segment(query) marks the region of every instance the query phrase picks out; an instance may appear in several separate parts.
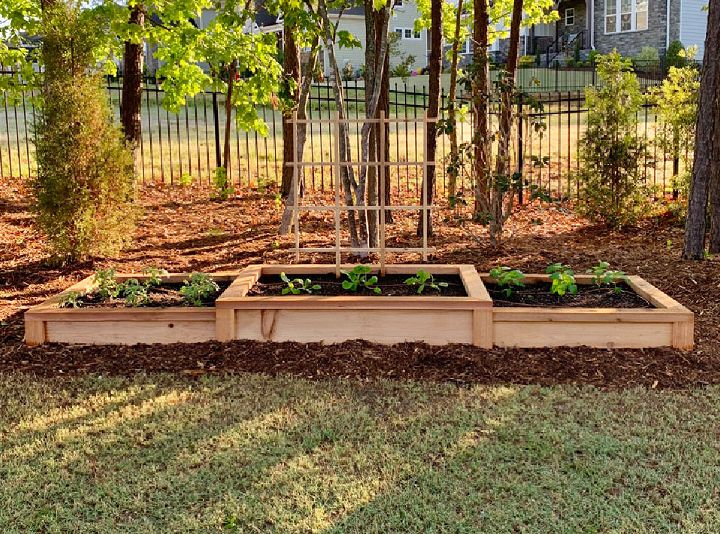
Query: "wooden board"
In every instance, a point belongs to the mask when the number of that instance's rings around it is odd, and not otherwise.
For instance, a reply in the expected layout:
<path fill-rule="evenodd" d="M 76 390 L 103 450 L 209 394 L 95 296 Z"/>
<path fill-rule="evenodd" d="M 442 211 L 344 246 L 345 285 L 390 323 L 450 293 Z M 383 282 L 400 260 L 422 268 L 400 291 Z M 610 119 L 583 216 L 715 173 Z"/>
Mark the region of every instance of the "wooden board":
<path fill-rule="evenodd" d="M 295 265 L 252 265 L 245 269 L 216 303 L 218 314 L 232 309 L 235 314 L 233 339 L 246 339 L 276 341 L 321 342 L 329 343 L 353 339 L 363 339 L 378 343 L 393 343 L 413 341 L 439 345 L 450 343 L 469 343 L 488 348 L 492 346 L 491 300 L 475 268 L 469 265 L 385 265 L 386 274 L 413 274 L 422 269 L 434 274 L 459 275 L 465 287 L 467 297 L 445 297 L 433 295 L 398 297 L 376 296 L 297 296 L 247 297 L 248 292 L 262 275 L 276 275 L 282 272 L 294 275 L 307 275 L 334 274 L 336 267 L 332 265 L 299 264 Z M 379 272 L 381 266 L 371 266 L 374 273 Z M 343 269 L 351 270 L 353 265 L 343 265 Z M 223 326 L 223 336 L 227 336 L 227 326 Z M 227 325 L 227 316 L 223 315 L 223 324 Z"/>
<path fill-rule="evenodd" d="M 214 307 L 127 308 L 61 308 L 57 305 L 70 291 L 87 292 L 94 288 L 93 275 L 71 286 L 66 290 L 29 309 L 25 315 L 25 342 L 29 345 L 36 345 L 48 342 L 91 344 L 117 344 L 203 342 L 216 339 L 216 311 Z M 210 274 L 215 281 L 232 281 L 239 273 L 235 271 Z M 163 279 L 173 283 L 181 282 L 188 278 L 189 273 L 172 273 Z M 142 281 L 149 277 L 141 274 L 124 273 L 116 275 L 119 281 L 135 278 Z"/>
<path fill-rule="evenodd" d="M 630 276 L 628 282 L 633 290 L 653 305 L 653 309 L 573 308 L 524 307 L 493 308 L 493 337 L 495 346 L 530 348 L 569 346 L 585 346 L 597 348 L 645 348 L 670 346 L 687 351 L 693 347 L 693 313 L 667 295 L 638 276 Z M 550 282 L 549 276 L 540 274 L 526 275 L 526 283 Z M 593 278 L 589 275 L 576 275 L 578 284 L 593 284 Z M 491 279 L 487 273 L 480 276 L 489 283 Z"/>

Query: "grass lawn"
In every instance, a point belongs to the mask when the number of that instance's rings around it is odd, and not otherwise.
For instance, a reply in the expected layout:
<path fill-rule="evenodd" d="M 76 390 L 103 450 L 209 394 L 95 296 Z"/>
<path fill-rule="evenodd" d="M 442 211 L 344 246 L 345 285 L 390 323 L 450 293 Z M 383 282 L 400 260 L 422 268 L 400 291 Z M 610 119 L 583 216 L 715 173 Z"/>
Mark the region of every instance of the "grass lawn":
<path fill-rule="evenodd" d="M 689 391 L 604 391 L 566 387 L 457 387 L 450 385 L 388 382 L 310 381 L 247 374 L 227 377 L 140 376 L 131 379 L 88 377 L 47 380 L 6 374 L 0 377 L 0 532 L 533 532 L 717 532 L 720 524 L 720 445 L 717 422 L 720 415 L 720 387 Z"/>

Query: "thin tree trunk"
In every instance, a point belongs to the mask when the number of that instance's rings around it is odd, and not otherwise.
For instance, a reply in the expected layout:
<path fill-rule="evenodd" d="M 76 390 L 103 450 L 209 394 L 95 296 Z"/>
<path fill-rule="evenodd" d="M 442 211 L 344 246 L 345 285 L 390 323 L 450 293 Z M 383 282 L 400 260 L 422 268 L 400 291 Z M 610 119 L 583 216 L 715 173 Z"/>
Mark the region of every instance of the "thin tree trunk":
<path fill-rule="evenodd" d="M 498 149 L 494 184 L 491 193 L 492 216 L 490 222 L 490 238 L 493 245 L 499 244 L 502 240 L 502 234 L 504 223 L 511 213 L 514 196 L 514 187 L 511 181 L 510 156 L 510 137 L 512 121 L 513 97 L 515 90 L 515 77 L 518 58 L 519 40 L 519 33 L 522 16 L 523 0 L 514 0 L 511 23 L 508 56 L 502 82 Z M 497 180 L 501 177 L 509 182 L 508 191 Z"/>
<path fill-rule="evenodd" d="M 371 104 L 370 100 L 376 83 L 382 83 L 374 78 L 377 61 L 384 61 L 384 58 L 378 58 L 377 51 L 380 46 L 378 40 L 382 39 L 380 13 L 374 9 L 373 0 L 365 0 L 364 4 L 365 10 L 366 41 L 365 46 L 365 98 L 366 110 L 369 110 Z M 367 207 L 379 205 L 378 192 L 378 180 L 379 168 L 370 165 L 367 169 Z M 372 248 L 378 246 L 378 211 L 371 210 L 366 212 L 367 235 L 368 246 Z M 377 162 L 379 154 L 379 125 L 374 125 L 369 132 L 369 143 L 368 162 Z M 371 118 L 377 118 L 377 113 Z"/>
<path fill-rule="evenodd" d="M 390 111 L 389 85 L 390 73 L 389 53 L 385 53 L 385 64 L 383 70 L 382 83 L 380 97 L 378 104 L 378 110 L 385 110 L 385 118 L 389 117 Z M 385 206 L 391 206 L 391 180 L 390 167 L 385 166 L 384 170 L 385 184 L 384 190 L 385 202 Z M 385 142 L 384 153 L 386 162 L 389 158 L 390 152 L 390 125 L 388 123 L 384 125 L 385 133 Z M 387 209 L 385 213 L 385 223 L 389 224 L 393 223 L 393 210 Z"/>
<path fill-rule="evenodd" d="M 285 21 L 283 36 L 283 61 L 284 73 L 287 83 L 293 82 L 295 86 L 292 95 L 293 101 L 298 102 L 301 80 L 300 57 L 300 50 L 295 40 L 293 27 Z M 294 154 L 297 141 L 294 137 L 292 121 L 293 112 L 289 110 L 284 113 L 282 118 L 283 158 L 284 163 L 296 161 Z M 291 191 L 294 168 L 284 164 L 282 170 L 281 197 L 286 200 Z"/>
<path fill-rule="evenodd" d="M 448 99 L 448 119 L 450 126 L 449 139 L 450 137 L 450 158 L 451 164 L 448 169 L 448 196 L 451 203 L 456 203 L 457 188 L 458 168 L 457 164 L 459 156 L 456 117 L 457 81 L 457 73 L 459 53 L 459 43 L 462 18 L 463 0 L 458 0 L 454 32 L 454 37 L 451 54 L 450 85 Z"/>
<path fill-rule="evenodd" d="M 488 88 L 488 62 L 487 58 L 489 17 L 488 12 L 487 0 L 474 0 L 473 56 L 472 107 L 474 122 L 473 142 L 474 146 L 473 171 L 475 182 L 475 199 L 474 214 L 476 218 L 484 218 L 489 208 L 486 203 L 489 171 L 488 164 Z"/>
<path fill-rule="evenodd" d="M 141 128 L 141 114 L 143 71 L 143 42 L 135 43 L 127 40 L 124 45 L 123 70 L 123 78 L 120 117 L 125 138 L 133 157 L 136 180 L 139 175 L 142 163 L 140 158 Z M 130 8 L 129 23 L 140 27 L 144 26 L 145 13 L 143 4 L 138 4 Z"/>
<path fill-rule="evenodd" d="M 228 68 L 228 74 L 227 91 L 225 105 L 225 128 L 224 137 L 223 160 L 223 166 L 227 174 L 228 183 L 230 182 L 229 169 L 231 147 L 230 149 L 231 136 L 232 114 L 233 107 L 232 104 L 232 99 L 234 83 L 237 69 L 236 62 L 232 61 Z"/>
<path fill-rule="evenodd" d="M 319 49 L 319 41 L 316 36 L 311 48 L 307 63 L 303 66 L 302 81 L 299 91 L 297 110 L 297 117 L 300 121 L 307 119 L 307 105 L 312 85 L 312 77 L 316 66 Z M 289 190 L 287 196 L 279 230 L 279 235 L 284 235 L 288 233 L 293 220 L 293 212 L 292 207 L 295 203 L 295 191 L 292 187 L 292 175 L 291 173 Z M 295 157 L 292 161 L 302 161 L 303 157 L 307 131 L 307 123 L 302 122 L 297 125 L 297 139 L 295 143 L 297 150 Z M 301 166 L 298 170 L 298 179 L 302 186 L 302 179 L 304 170 Z M 284 162 L 289 161 L 285 159 L 288 156 L 284 154 Z"/>
<path fill-rule="evenodd" d="M 693 168 L 683 254 L 684 259 L 700 260 L 704 258 L 705 250 L 706 218 L 709 192 L 713 170 L 713 160 L 719 157 L 718 143 L 720 143 L 720 107 L 718 99 L 720 92 L 720 0 L 710 0 L 709 5 L 707 30 L 704 53 L 700 92 Z"/>
<path fill-rule="evenodd" d="M 429 94 L 427 115 L 429 119 L 438 119 L 439 113 L 441 92 L 440 87 L 442 64 L 442 0 L 431 0 L 431 21 L 430 28 L 431 48 L 429 60 Z M 437 122 L 426 122 L 426 133 L 427 145 L 425 149 L 425 161 L 436 162 L 437 134 Z M 421 189 L 421 200 L 426 198 L 428 207 L 432 205 L 435 187 L 436 165 L 426 165 L 427 173 Z M 423 235 L 425 218 L 427 220 L 427 227 L 426 231 L 428 236 L 433 234 L 432 220 L 432 212 L 427 210 L 427 215 L 422 211 L 418 220 L 417 236 Z"/>

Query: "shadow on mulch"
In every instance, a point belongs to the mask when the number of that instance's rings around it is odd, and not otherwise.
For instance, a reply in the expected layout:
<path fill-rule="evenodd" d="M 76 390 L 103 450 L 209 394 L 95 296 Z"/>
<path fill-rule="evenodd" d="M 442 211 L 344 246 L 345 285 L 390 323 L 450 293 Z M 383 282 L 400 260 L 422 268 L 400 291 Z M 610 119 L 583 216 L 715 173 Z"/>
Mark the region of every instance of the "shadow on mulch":
<path fill-rule="evenodd" d="M 21 342 L 23 326 L 20 313 L 7 320 L 0 348 L 0 373 L 21 372 L 46 377 L 68 376 L 91 373 L 125 376 L 140 373 L 171 372 L 197 377 L 210 373 L 218 374 L 251 372 L 272 375 L 288 375 L 311 379 L 393 379 L 448 382 L 460 385 L 478 384 L 495 385 L 532 384 L 545 385 L 572 384 L 614 389 L 638 387 L 674 389 L 720 384 L 720 361 L 695 352 L 685 353 L 668 349 L 634 350 L 601 350 L 586 348 L 565 348 L 536 350 L 512 349 L 485 350 L 465 345 L 431 346 L 413 343 L 384 346 L 361 341 L 351 341 L 333 345 L 239 341 L 228 343 L 215 342 L 194 344 L 117 346 L 78 346 L 51 344 L 30 348 Z"/>

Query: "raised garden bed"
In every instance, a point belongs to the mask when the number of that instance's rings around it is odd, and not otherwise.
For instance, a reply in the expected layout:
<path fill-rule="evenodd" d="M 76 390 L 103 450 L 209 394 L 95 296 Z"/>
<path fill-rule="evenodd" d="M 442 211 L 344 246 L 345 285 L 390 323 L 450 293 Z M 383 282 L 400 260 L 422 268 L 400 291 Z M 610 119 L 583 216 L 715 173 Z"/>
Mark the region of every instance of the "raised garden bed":
<path fill-rule="evenodd" d="M 525 275 L 524 288 L 517 288 L 509 298 L 494 283 L 493 278 L 486 274 L 481 276 L 493 298 L 493 342 L 495 346 L 530 348 L 566 346 L 585 346 L 601 348 L 644 348 L 670 346 L 681 349 L 691 349 L 693 345 L 693 330 L 694 320 L 692 312 L 638 276 L 630 276 L 617 288 L 597 288 L 592 275 L 575 275 L 578 288 L 577 295 L 556 296 L 549 294 L 550 276 L 542 274 Z"/>
<path fill-rule="evenodd" d="M 102 299 L 93 294 L 98 285 L 95 275 L 90 276 L 64 291 L 27 311 L 25 315 L 25 340 L 27 344 L 34 345 L 51 342 L 90 344 L 116 344 L 201 342 L 215 339 L 215 317 L 214 298 L 205 299 L 202 306 L 187 306 L 180 297 L 179 289 L 190 274 L 178 273 L 164 276 L 160 285 L 149 291 L 148 301 L 137 307 L 129 307 L 119 298 Z M 238 275 L 236 271 L 209 275 L 221 288 L 217 295 Z M 133 278 L 142 283 L 147 282 L 151 276 L 139 274 L 119 274 L 114 276 L 119 284 Z M 65 307 L 74 295 L 83 301 L 80 307 Z"/>
<path fill-rule="evenodd" d="M 217 339 L 222 341 L 236 339 L 332 343 L 353 339 L 363 339 L 377 343 L 424 342 L 431 344 L 464 343 L 491 348 L 491 301 L 474 267 L 469 265 L 395 265 L 386 267 L 386 278 L 380 277 L 377 284 L 382 292 L 378 294 L 362 287 L 356 294 L 340 293 L 341 282 L 335 277 L 335 265 L 252 265 L 245 269 L 217 301 Z M 284 272 L 290 278 L 309 278 L 320 287 L 311 294 L 280 294 L 283 283 L 278 276 Z M 440 291 L 427 288 L 420 296 L 414 287 L 403 283 L 407 278 L 416 274 L 421 269 L 435 276 L 435 281 L 449 284 Z M 379 270 L 373 266 L 371 274 L 377 275 Z M 347 271 L 353 266 L 344 266 Z"/>

